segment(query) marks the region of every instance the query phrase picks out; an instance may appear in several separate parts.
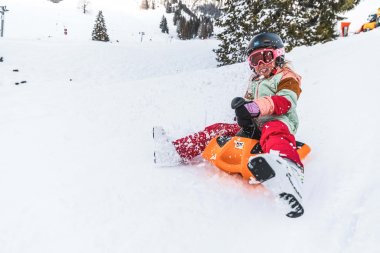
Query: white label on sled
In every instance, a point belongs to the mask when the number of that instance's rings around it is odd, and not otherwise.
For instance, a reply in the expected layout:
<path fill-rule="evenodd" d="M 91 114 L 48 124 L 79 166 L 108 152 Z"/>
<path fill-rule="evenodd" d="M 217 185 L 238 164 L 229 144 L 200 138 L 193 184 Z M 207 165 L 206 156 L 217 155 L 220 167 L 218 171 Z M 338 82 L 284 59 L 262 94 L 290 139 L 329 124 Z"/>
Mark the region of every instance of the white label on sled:
<path fill-rule="evenodd" d="M 244 142 L 235 141 L 235 148 L 239 149 L 243 149 L 244 145 Z"/>

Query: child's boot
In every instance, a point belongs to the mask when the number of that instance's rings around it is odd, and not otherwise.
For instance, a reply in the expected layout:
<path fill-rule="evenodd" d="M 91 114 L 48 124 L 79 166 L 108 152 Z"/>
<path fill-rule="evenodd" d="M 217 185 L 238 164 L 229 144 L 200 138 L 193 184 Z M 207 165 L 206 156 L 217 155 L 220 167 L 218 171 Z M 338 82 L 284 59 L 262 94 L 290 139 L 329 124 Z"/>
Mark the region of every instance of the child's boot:
<path fill-rule="evenodd" d="M 272 152 L 268 154 L 260 154 L 249 159 L 248 166 L 249 170 L 252 172 L 253 176 L 250 181 L 251 184 L 262 184 L 269 190 L 279 199 L 283 202 L 288 209 L 286 214 L 288 217 L 295 218 L 300 217 L 304 212 L 302 204 L 302 199 L 301 190 L 303 182 L 303 168 L 299 166 L 291 160 L 280 157 L 277 152 Z"/>

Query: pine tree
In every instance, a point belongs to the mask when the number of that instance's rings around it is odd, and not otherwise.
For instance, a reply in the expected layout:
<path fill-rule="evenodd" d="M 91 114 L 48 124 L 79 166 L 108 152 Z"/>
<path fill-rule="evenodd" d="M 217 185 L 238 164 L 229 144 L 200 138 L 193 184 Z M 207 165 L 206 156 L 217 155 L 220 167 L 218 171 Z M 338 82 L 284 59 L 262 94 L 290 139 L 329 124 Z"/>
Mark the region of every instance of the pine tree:
<path fill-rule="evenodd" d="M 184 40 L 192 39 L 191 38 L 191 34 L 190 21 L 185 21 L 183 30 L 182 31 L 182 36 Z"/>
<path fill-rule="evenodd" d="M 199 18 L 195 18 L 197 19 L 192 19 L 191 30 L 191 34 L 192 36 L 190 37 L 194 38 L 198 36 L 198 33 L 201 22 Z"/>
<path fill-rule="evenodd" d="M 197 36 L 201 39 L 205 39 L 210 38 L 213 32 L 213 26 L 212 22 L 210 18 L 203 17 L 201 21 L 201 23 L 198 30 Z"/>
<path fill-rule="evenodd" d="M 282 38 L 285 43 L 287 52 L 297 46 L 306 45 L 313 45 L 317 43 L 330 41 L 336 37 L 335 28 L 338 17 L 337 14 L 337 7 L 332 3 L 336 0 L 329 1 L 321 0 L 300 0 L 296 1 L 292 0 L 284 0 L 280 1 L 272 0 L 263 2 L 262 10 L 256 15 L 260 21 L 260 29 L 254 29 L 251 33 L 256 34 L 264 31 L 277 33 Z"/>
<path fill-rule="evenodd" d="M 276 33 L 282 38 L 285 43 L 287 51 L 289 51 L 296 46 L 301 45 L 306 45 L 305 34 L 308 33 L 308 29 L 312 29 L 305 14 L 306 12 L 303 8 L 298 1 L 289 0 L 285 0 L 279 1 L 271 0 L 273 1 L 268 1 L 262 6 L 263 10 L 258 13 L 258 20 L 260 20 L 260 29 L 254 30 L 252 34 L 257 34 L 266 31 Z M 310 14 L 314 10 L 309 9 Z"/>
<path fill-rule="evenodd" d="M 338 20 L 344 19 L 338 15 L 347 10 L 352 8 L 361 1 L 360 0 L 342 1 L 331 0 L 327 1 L 317 0 L 311 0 L 307 1 L 299 1 L 299 4 L 302 8 L 303 17 L 307 20 L 303 32 L 304 36 L 303 39 L 299 45 L 313 45 L 319 43 L 324 43 L 331 40 L 335 39 L 338 35 L 335 28 L 337 24 Z"/>
<path fill-rule="evenodd" d="M 339 11 L 343 12 L 353 9 L 358 3 L 359 5 L 360 0 L 341 0 L 337 3 L 337 5 L 338 3 Z"/>
<path fill-rule="evenodd" d="M 149 5 L 148 0 L 142 0 L 140 6 L 140 8 L 144 10 L 148 10 L 149 9 Z"/>
<path fill-rule="evenodd" d="M 96 19 L 94 29 L 92 33 L 92 40 L 98 41 L 102 41 L 107 42 L 109 41 L 109 36 L 108 36 L 106 27 L 105 22 L 102 11 L 99 11 L 99 12 Z"/>
<path fill-rule="evenodd" d="M 189 39 L 192 39 L 196 37 L 197 35 L 199 24 L 199 22 L 197 18 L 190 18 L 189 22 L 188 20 L 189 26 Z"/>
<path fill-rule="evenodd" d="M 170 2 L 165 2 L 165 5 L 166 13 L 170 14 L 171 12 L 172 14 L 172 6 Z"/>
<path fill-rule="evenodd" d="M 247 43 L 252 35 L 252 27 L 255 27 L 259 20 L 257 20 L 257 15 L 253 15 L 259 13 L 261 9 L 258 7 L 254 9 L 253 3 L 260 4 L 260 1 L 248 0 L 249 1 L 241 0 L 226 0 L 226 6 L 223 10 L 224 14 L 216 22 L 217 26 L 224 28 L 222 32 L 216 35 L 221 42 L 218 49 L 214 50 L 216 54 L 216 60 L 220 63 L 218 66 L 226 65 L 244 61 L 246 58 L 245 52 Z"/>
<path fill-rule="evenodd" d="M 176 10 L 174 13 L 173 20 L 173 24 L 176 25 L 177 25 L 178 22 L 181 18 L 181 12 L 180 10 Z"/>
<path fill-rule="evenodd" d="M 162 33 L 169 33 L 169 31 L 167 23 L 167 18 L 166 20 L 165 16 L 163 16 L 161 22 L 160 21 L 160 26 L 159 26 L 161 29 Z"/>
<path fill-rule="evenodd" d="M 198 37 L 201 39 L 206 39 L 207 37 L 207 28 L 205 23 L 203 22 L 202 22 L 199 27 L 198 33 Z"/>
<path fill-rule="evenodd" d="M 209 38 L 213 35 L 214 31 L 214 28 L 212 20 L 209 20 L 206 25 L 207 37 Z"/>
<path fill-rule="evenodd" d="M 191 27 L 191 20 L 187 21 L 185 17 L 181 16 L 178 22 L 177 23 L 177 30 L 178 38 L 179 38 L 183 40 L 187 40 L 192 38 Z"/>
<path fill-rule="evenodd" d="M 334 39 L 338 36 L 335 28 L 338 20 L 342 19 L 338 14 L 352 8 L 361 1 L 359 0 L 260 0 L 227 0 L 223 15 L 217 20 L 216 25 L 224 29 L 216 36 L 221 42 L 218 49 L 214 50 L 216 54 L 220 66 L 244 61 L 246 58 L 246 47 L 249 41 L 253 36 L 262 32 L 272 32 L 276 33 L 284 40 L 287 52 L 296 46 L 307 45 L 313 45 L 319 43 L 324 43 Z"/>
<path fill-rule="evenodd" d="M 177 22 L 177 32 L 178 38 L 183 39 L 184 39 L 184 32 L 186 20 L 185 19 L 183 16 L 180 16 Z"/>

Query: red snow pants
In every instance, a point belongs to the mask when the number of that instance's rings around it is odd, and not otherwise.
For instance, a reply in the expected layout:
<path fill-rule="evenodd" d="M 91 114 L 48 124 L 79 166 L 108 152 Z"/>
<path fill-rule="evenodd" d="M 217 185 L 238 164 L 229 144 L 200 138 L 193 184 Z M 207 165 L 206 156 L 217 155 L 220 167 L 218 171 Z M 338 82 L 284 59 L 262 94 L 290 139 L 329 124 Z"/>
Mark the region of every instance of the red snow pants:
<path fill-rule="evenodd" d="M 261 130 L 262 134 L 260 140 L 260 144 L 264 153 L 268 153 L 272 150 L 279 151 L 281 157 L 289 159 L 293 161 L 303 167 L 303 165 L 297 152 L 296 141 L 294 135 L 290 133 L 288 126 L 279 120 L 274 120 L 276 121 L 271 121 L 264 124 Z"/>
<path fill-rule="evenodd" d="M 234 136 L 241 128 L 236 124 L 217 123 L 212 125 L 205 128 L 204 130 L 179 139 L 172 142 L 180 156 L 186 160 L 190 160 L 195 157 L 199 155 L 203 152 L 210 140 L 219 135 L 228 136 Z"/>
<path fill-rule="evenodd" d="M 262 134 L 260 140 L 260 144 L 264 153 L 269 153 L 270 150 L 274 150 L 279 151 L 281 156 L 291 160 L 302 166 L 301 161 L 296 149 L 295 137 L 290 132 L 287 126 L 283 122 L 276 120 L 264 124 L 262 128 Z M 207 127 L 202 131 L 190 135 L 173 141 L 174 146 L 181 157 L 186 160 L 190 160 L 195 157 L 201 154 L 211 139 L 219 135 L 228 136 L 234 136 L 241 128 L 236 124 L 217 123 Z"/>

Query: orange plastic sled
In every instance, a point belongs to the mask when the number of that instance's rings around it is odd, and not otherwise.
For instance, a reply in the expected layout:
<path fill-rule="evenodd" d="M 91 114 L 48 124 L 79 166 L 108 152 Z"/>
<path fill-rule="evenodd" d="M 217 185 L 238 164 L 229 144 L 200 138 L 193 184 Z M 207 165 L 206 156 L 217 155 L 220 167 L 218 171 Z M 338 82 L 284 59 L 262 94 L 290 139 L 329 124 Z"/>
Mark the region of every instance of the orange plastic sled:
<path fill-rule="evenodd" d="M 231 137 L 220 136 L 211 140 L 202 154 L 204 158 L 213 164 L 218 168 L 230 174 L 240 174 L 245 179 L 249 180 L 253 175 L 249 170 L 247 166 L 249 158 L 260 153 L 261 152 L 261 148 L 257 139 L 253 139 L 249 138 L 236 136 L 231 138 Z M 311 149 L 308 145 L 300 142 L 296 142 L 297 146 L 297 151 L 300 156 L 301 160 L 302 160 L 310 153 Z"/>

